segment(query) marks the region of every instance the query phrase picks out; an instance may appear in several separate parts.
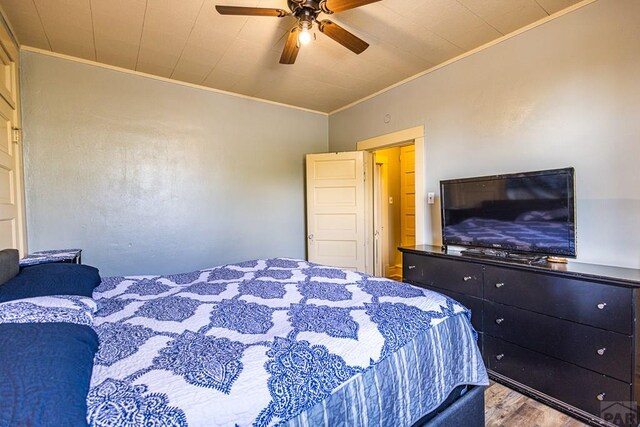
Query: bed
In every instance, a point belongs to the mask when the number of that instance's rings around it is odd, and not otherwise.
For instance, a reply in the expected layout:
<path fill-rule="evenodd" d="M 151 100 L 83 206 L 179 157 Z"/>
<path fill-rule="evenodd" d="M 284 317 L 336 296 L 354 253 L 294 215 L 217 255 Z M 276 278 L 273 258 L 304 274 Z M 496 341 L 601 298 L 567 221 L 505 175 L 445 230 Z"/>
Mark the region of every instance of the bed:
<path fill-rule="evenodd" d="M 249 261 L 177 275 L 102 278 L 91 297 L 55 295 L 35 298 L 60 299 L 73 315 L 63 315 L 59 309 L 53 322 L 36 318 L 32 308 L 23 327 L 41 320 L 48 327 L 72 323 L 85 334 L 95 334 L 99 347 L 88 337 L 82 337 L 95 352 L 89 374 L 80 387 L 86 397 L 84 407 L 75 408 L 78 419 L 84 410 L 85 419 L 91 426 L 150 425 L 183 426 L 253 426 L 378 425 L 382 426 L 443 425 L 483 425 L 482 387 L 489 382 L 477 345 L 468 310 L 448 297 L 406 284 L 294 259 L 278 258 Z M 24 298 L 0 302 L 0 328 L 3 306 L 26 303 Z M 35 302 L 49 309 L 56 306 L 56 301 Z M 13 311 L 13 322 L 22 315 L 23 309 Z M 38 413 L 39 421 L 54 415 Z M 68 264 L 67 269 L 86 267 Z"/>

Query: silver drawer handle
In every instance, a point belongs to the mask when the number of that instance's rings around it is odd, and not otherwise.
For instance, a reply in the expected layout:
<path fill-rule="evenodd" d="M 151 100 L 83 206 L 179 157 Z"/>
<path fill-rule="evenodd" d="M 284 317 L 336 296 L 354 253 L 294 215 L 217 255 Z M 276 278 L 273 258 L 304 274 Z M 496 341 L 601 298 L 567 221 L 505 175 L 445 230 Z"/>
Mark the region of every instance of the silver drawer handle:
<path fill-rule="evenodd" d="M 504 318 L 499 318 L 494 321 L 498 324 L 501 324 L 504 320 Z"/>
<path fill-rule="evenodd" d="M 504 354 L 499 354 L 495 356 L 496 360 L 500 361 L 504 356 Z"/>
<path fill-rule="evenodd" d="M 596 396 L 597 400 L 602 401 L 603 401 L 606 395 L 606 393 L 601 393 Z"/>
<path fill-rule="evenodd" d="M 606 348 L 601 348 L 597 350 L 597 354 L 601 356 L 605 354 Z"/>
<path fill-rule="evenodd" d="M 472 276 L 464 276 L 463 279 L 465 282 L 471 280 L 472 278 Z"/>
<path fill-rule="evenodd" d="M 504 286 L 504 283 L 502 282 L 498 283 L 496 283 L 495 286 L 496 288 L 500 288 Z"/>
<path fill-rule="evenodd" d="M 414 265 L 409 265 L 408 268 L 410 270 L 414 269 L 417 267 Z"/>
<path fill-rule="evenodd" d="M 598 305 L 597 303 L 597 308 L 601 310 L 605 308 L 608 305 L 605 303 L 599 303 Z"/>

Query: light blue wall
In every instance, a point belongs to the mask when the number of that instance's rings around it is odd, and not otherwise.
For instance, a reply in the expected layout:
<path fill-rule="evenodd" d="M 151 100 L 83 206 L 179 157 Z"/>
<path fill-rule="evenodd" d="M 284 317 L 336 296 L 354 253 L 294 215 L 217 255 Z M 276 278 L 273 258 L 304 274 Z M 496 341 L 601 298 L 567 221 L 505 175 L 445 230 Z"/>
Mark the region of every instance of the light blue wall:
<path fill-rule="evenodd" d="M 425 125 L 426 190 L 438 193 L 438 182 L 443 179 L 574 166 L 576 170 L 578 257 L 580 261 L 640 268 L 640 24 L 640 0 L 600 0 L 377 96 L 346 110 L 330 116 L 330 151 L 354 150 L 357 141 L 420 125 Z M 427 208 L 429 237 L 428 243 L 441 244 L 439 204 Z M 390 124 L 383 121 L 386 114 L 391 116 Z"/>
<path fill-rule="evenodd" d="M 304 154 L 327 151 L 327 116 L 321 115 L 183 86 L 29 52 L 23 52 L 21 68 L 28 241 L 30 251 L 54 248 L 79 247 L 84 249 L 83 262 L 99 267 L 103 275 L 176 273 L 242 260 L 273 256 L 305 257 Z"/>
<path fill-rule="evenodd" d="M 264 256 L 304 256 L 304 153 L 354 150 L 356 141 L 425 124 L 426 190 L 437 192 L 440 179 L 570 166 L 576 167 L 578 206 L 578 260 L 640 268 L 640 143 L 640 57 L 637 53 L 640 42 L 640 1 L 618 0 L 596 2 L 327 118 L 319 115 L 153 80 L 33 53 L 22 53 L 22 90 L 28 238 L 30 250 L 75 246 L 85 248 L 84 261 L 99 266 L 104 274 L 171 273 Z M 427 210 L 431 243 L 440 244 L 438 203 Z M 384 123 L 384 114 L 390 114 L 391 122 Z"/>

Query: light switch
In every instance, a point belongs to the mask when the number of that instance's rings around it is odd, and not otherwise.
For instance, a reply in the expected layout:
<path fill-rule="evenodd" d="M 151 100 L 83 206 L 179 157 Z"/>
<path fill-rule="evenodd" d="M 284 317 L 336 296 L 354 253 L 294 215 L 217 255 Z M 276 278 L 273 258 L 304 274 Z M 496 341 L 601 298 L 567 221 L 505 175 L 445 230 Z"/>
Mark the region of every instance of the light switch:
<path fill-rule="evenodd" d="M 427 198 L 427 203 L 430 204 L 434 204 L 435 200 L 435 193 L 433 192 L 429 192 Z"/>

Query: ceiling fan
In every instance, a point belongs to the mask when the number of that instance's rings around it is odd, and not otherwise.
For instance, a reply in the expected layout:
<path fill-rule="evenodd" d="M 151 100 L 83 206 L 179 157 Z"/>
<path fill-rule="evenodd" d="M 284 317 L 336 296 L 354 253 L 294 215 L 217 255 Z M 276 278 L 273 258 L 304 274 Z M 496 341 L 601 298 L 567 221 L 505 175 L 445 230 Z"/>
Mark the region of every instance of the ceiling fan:
<path fill-rule="evenodd" d="M 294 64 L 301 45 L 308 44 L 312 38 L 311 31 L 315 22 L 318 30 L 355 53 L 360 54 L 369 47 L 368 43 L 328 19 L 318 20 L 319 13 L 331 14 L 359 7 L 368 4 L 376 2 L 381 0 L 287 0 L 290 13 L 283 9 L 271 8 L 243 7 L 217 5 L 216 9 L 221 15 L 269 16 L 281 18 L 291 16 L 295 17 L 298 21 L 297 25 L 289 32 L 280 60 L 280 64 Z"/>

